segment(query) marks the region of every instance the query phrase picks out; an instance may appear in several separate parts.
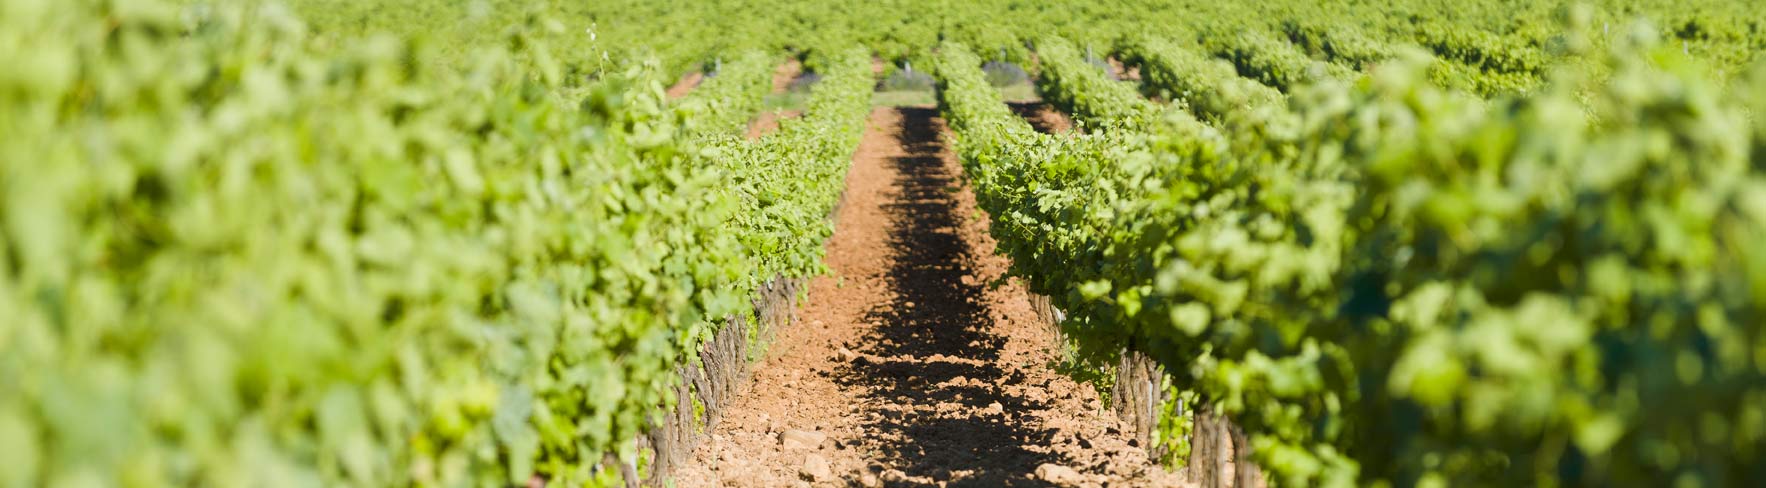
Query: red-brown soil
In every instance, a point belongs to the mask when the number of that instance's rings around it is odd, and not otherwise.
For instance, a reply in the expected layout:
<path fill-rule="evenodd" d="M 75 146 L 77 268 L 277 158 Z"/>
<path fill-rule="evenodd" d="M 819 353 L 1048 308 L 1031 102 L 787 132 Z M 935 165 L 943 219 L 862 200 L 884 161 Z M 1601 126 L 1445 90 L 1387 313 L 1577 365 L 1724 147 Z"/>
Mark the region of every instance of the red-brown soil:
<path fill-rule="evenodd" d="M 750 124 L 746 135 L 748 139 L 758 139 L 778 129 L 781 121 L 801 116 L 804 111 L 798 110 L 782 110 L 778 111 L 768 111 L 760 113 Z"/>
<path fill-rule="evenodd" d="M 803 110 L 762 111 L 750 122 L 746 136 L 750 139 L 758 139 L 778 129 L 782 120 L 802 116 Z M 778 66 L 773 74 L 771 93 L 776 95 L 784 93 L 789 89 L 792 82 L 802 75 L 802 66 L 800 61 L 794 58 Z"/>
<path fill-rule="evenodd" d="M 672 100 L 682 98 L 697 87 L 704 77 L 704 73 L 695 71 L 685 75 L 673 85 L 666 90 L 666 97 Z"/>
<path fill-rule="evenodd" d="M 1044 102 L 1008 102 L 1009 107 L 1028 122 L 1039 132 L 1047 134 L 1061 134 L 1071 131 L 1074 126 L 1074 122 L 1069 115 L 1056 109 Z"/>
<path fill-rule="evenodd" d="M 1125 67 L 1124 63 L 1113 57 L 1107 59 L 1107 62 L 1110 67 L 1110 73 L 1114 79 L 1126 81 L 1140 81 L 1141 78 L 1139 66 Z"/>
<path fill-rule="evenodd" d="M 780 64 L 775 70 L 772 80 L 772 93 L 783 93 L 789 88 L 789 84 L 803 73 L 802 68 L 802 63 L 798 60 L 793 58 L 784 63 Z"/>
<path fill-rule="evenodd" d="M 1053 330 L 1039 324 L 1023 285 L 1004 277 L 1009 262 L 993 253 L 995 244 L 944 138 L 945 126 L 930 107 L 876 108 L 848 175 L 844 203 L 836 217 L 836 232 L 826 246 L 831 275 L 814 278 L 798 324 L 780 331 L 766 358 L 757 365 L 746 392 L 738 396 L 674 479 L 679 486 L 1178 486 L 1178 477 L 1151 464 L 1128 430 L 1102 406 L 1094 390 L 1052 370 L 1059 354 Z M 819 446 L 782 446 L 786 430 L 795 438 L 826 435 Z"/>

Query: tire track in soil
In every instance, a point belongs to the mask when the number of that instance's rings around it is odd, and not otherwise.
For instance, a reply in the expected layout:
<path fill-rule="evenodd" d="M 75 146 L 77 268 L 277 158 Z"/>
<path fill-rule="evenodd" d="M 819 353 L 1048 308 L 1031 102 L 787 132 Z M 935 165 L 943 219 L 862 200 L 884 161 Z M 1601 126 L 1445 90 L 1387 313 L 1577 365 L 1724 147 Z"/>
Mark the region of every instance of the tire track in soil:
<path fill-rule="evenodd" d="M 833 275 L 814 278 L 798 323 L 781 330 L 768 355 L 756 368 L 746 391 L 737 397 L 690 462 L 672 474 L 680 486 L 1177 486 L 1177 476 L 1152 465 L 1115 417 L 1104 410 L 1093 390 L 1055 372 L 1054 332 L 1038 322 L 1022 285 L 1003 278 L 1009 263 L 993 253 L 994 245 L 944 138 L 944 123 L 930 107 L 875 108 L 847 179 L 847 193 L 826 252 Z M 817 447 L 784 447 L 780 440 L 788 430 L 795 436 L 826 437 Z M 1052 476 L 1045 463 L 1073 469 L 1072 477 Z"/>

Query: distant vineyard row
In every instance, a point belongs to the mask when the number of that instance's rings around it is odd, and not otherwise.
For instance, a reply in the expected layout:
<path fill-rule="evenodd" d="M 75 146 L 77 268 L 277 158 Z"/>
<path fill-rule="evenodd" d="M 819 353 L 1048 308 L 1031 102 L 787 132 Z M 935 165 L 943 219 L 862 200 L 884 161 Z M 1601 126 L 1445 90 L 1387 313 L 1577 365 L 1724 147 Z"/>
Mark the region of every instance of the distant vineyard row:
<path fill-rule="evenodd" d="M 543 36 L 567 62 L 588 73 L 653 56 L 667 73 L 677 73 L 753 50 L 836 54 L 852 43 L 864 45 L 894 67 L 907 60 L 918 66 L 931 66 L 932 54 L 943 40 L 966 45 L 985 59 L 1027 60 L 1029 43 L 1052 34 L 1101 53 L 1125 38 L 1143 35 L 1164 39 L 1215 39 L 1213 48 L 1226 48 L 1243 34 L 1294 43 L 1303 54 L 1356 70 L 1369 62 L 1387 58 L 1391 46 L 1422 45 L 1447 61 L 1442 75 L 1486 94 L 1537 86 L 1563 51 L 1564 20 L 1576 6 L 1590 7 L 1586 27 L 1598 33 L 1596 43 L 1628 35 L 1636 19 L 1651 19 L 1656 37 L 1710 63 L 1712 71 L 1734 76 L 1766 50 L 1766 10 L 1748 0 L 1557 0 L 1522 2 L 1505 0 L 1346 2 L 1171 0 L 1099 0 L 930 2 L 921 0 L 888 0 L 862 3 L 785 1 L 711 2 L 622 0 L 547 3 L 543 8 L 521 0 L 485 0 L 456 2 L 393 0 L 289 0 L 321 39 L 345 39 L 367 32 L 390 31 L 446 40 L 451 50 L 499 41 L 509 25 L 532 21 L 549 26 Z"/>

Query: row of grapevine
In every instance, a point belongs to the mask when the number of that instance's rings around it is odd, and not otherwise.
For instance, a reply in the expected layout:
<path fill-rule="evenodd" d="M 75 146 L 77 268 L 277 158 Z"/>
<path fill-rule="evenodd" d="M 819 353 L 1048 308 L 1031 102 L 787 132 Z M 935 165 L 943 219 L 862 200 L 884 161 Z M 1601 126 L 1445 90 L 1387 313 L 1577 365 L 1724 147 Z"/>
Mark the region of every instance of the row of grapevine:
<path fill-rule="evenodd" d="M 1657 21 L 1654 31 L 1731 76 L 1766 49 L 1766 15 L 1744 0 L 1620 0 L 1523 2 L 1475 0 L 1446 3 L 1430 0 L 1312 4 L 1286 1 L 1234 2 L 1191 0 L 1148 2 L 1137 0 L 1026 2 L 995 0 L 948 3 L 896 0 L 851 4 L 832 2 L 698 2 L 618 0 L 560 3 L 538 8 L 520 0 L 449 2 L 394 0 L 289 0 L 327 29 L 348 32 L 379 29 L 440 32 L 433 35 L 487 42 L 503 34 L 500 25 L 529 16 L 546 26 L 546 39 L 560 50 L 606 52 L 611 59 L 590 59 L 570 69 L 587 69 L 656 56 L 667 74 L 730 61 L 729 54 L 753 50 L 807 54 L 806 63 L 813 69 L 823 54 L 838 55 L 838 47 L 855 41 L 894 66 L 906 61 L 922 64 L 941 39 L 968 45 L 983 57 L 1022 62 L 1026 42 L 1052 35 L 1069 39 L 1082 47 L 1102 48 L 1125 36 L 1192 37 L 1204 32 L 1216 42 L 1260 45 L 1271 39 L 1293 38 L 1292 24 L 1326 26 L 1330 37 L 1344 37 L 1339 55 L 1355 53 L 1357 36 L 1384 45 L 1438 46 L 1438 56 L 1452 60 L 1435 69 L 1454 73 L 1448 78 L 1489 96 L 1538 87 L 1543 66 L 1552 62 L 1554 46 L 1566 33 L 1560 17 L 1575 6 L 1587 4 L 1594 14 L 1589 27 L 1608 37 L 1624 36 L 1639 17 Z M 1315 56 L 1319 45 L 1295 41 Z M 1343 64 L 1359 69 L 1357 61 Z"/>
<path fill-rule="evenodd" d="M 1185 104 L 1188 111 L 1204 119 L 1218 123 L 1235 114 L 1265 110 L 1280 109 L 1285 102 L 1285 97 L 1281 92 L 1250 79 L 1240 77 L 1230 62 L 1206 56 L 1192 49 L 1177 48 L 1171 41 L 1159 39 L 1141 39 L 1124 43 L 1118 50 L 1124 62 L 1140 67 L 1143 89 L 1166 99 Z"/>
<path fill-rule="evenodd" d="M 1547 61 L 1544 54 L 1535 47 L 1529 46 L 1522 40 L 1480 30 L 1470 30 L 1442 21 L 1432 21 L 1413 26 L 1418 42 L 1440 56 L 1488 72 L 1539 76 L 1543 74 Z"/>
<path fill-rule="evenodd" d="M 694 134 L 708 136 L 745 134 L 748 123 L 763 106 L 765 97 L 771 91 L 771 80 L 776 59 L 765 55 L 760 51 L 749 51 L 726 63 L 710 77 L 706 79 L 678 104 L 687 114 L 688 131 Z"/>
<path fill-rule="evenodd" d="M 1359 70 L 1390 59 L 1393 55 L 1386 44 L 1374 39 L 1353 24 L 1335 23 L 1329 18 L 1292 18 L 1282 21 L 1279 29 L 1289 40 L 1315 58 L 1325 59 Z"/>
<path fill-rule="evenodd" d="M 1352 27 L 1345 27 L 1324 18 L 1304 21 L 1292 20 L 1283 23 L 1282 30 L 1289 40 L 1306 50 L 1315 57 L 1363 70 L 1399 56 L 1392 46 L 1381 42 Z M 1429 66 L 1429 77 L 1440 86 L 1462 90 L 1488 97 L 1527 92 L 1540 84 L 1537 71 L 1510 71 L 1484 68 L 1465 63 L 1462 56 L 1445 55 Z"/>
<path fill-rule="evenodd" d="M 1186 38 L 1192 32 L 1219 32 L 1201 38 L 1205 45 L 1214 37 L 1234 37 L 1242 30 L 1255 39 L 1270 31 L 1288 39 L 1312 57 L 1359 69 L 1395 56 L 1395 48 L 1412 45 L 1426 49 L 1443 60 L 1430 66 L 1431 79 L 1448 87 L 1467 90 L 1488 97 L 1528 92 L 1541 86 L 1550 67 L 1582 61 L 1565 57 L 1589 44 L 1598 49 L 1627 38 L 1641 27 L 1671 41 L 1685 53 L 1705 61 L 1712 76 L 1727 79 L 1737 74 L 1761 53 L 1766 42 L 1751 34 L 1766 27 L 1766 18 L 1739 2 L 1720 0 L 1666 2 L 1614 0 L 1598 2 L 1536 2 L 1521 4 L 1485 2 L 1389 2 L 1376 5 L 1314 5 L 1287 1 L 1205 6 L 1211 10 L 1195 15 L 1209 21 L 1168 30 L 1140 29 L 1130 37 L 1154 33 Z M 1602 65 L 1597 61 L 1577 69 L 1598 70 Z"/>
<path fill-rule="evenodd" d="M 780 129 L 752 142 L 732 132 L 710 142 L 708 158 L 725 173 L 721 183 L 740 196 L 741 210 L 730 224 L 751 254 L 751 276 L 760 279 L 809 277 L 824 272 L 822 243 L 834 232 L 831 215 L 843 192 L 847 167 L 862 135 L 869 110 L 873 82 L 868 52 L 856 47 L 827 57 L 824 68 L 825 77 L 814 85 L 804 116 L 781 121 Z"/>
<path fill-rule="evenodd" d="M 1335 168 L 1307 166 L 1293 159 L 1290 141 L 1301 126 L 1288 115 L 1276 90 L 1236 75 L 1230 65 L 1166 42 L 1132 48 L 1150 84 L 1164 78 L 1182 83 L 1161 88 L 1180 106 L 1212 107 L 1202 124 L 1183 111 L 1168 112 L 1158 123 L 1141 126 L 1139 137 L 1119 135 L 1112 138 L 1141 142 L 1135 147 L 1096 157 L 1122 167 L 1121 181 L 1092 180 L 1065 190 L 1086 195 L 1111 187 L 1137 188 L 1138 192 L 1115 192 L 1087 205 L 1106 218 L 1083 224 L 1086 253 L 1099 256 L 1086 267 L 1056 275 L 1031 271 L 1032 289 L 1045 293 L 1071 317 L 1064 328 L 1096 368 L 1108 368 L 1111 350 L 1133 350 L 1165 364 L 1177 387 L 1198 395 L 1204 405 L 1176 415 L 1188 416 L 1199 410 L 1227 412 L 1259 442 L 1274 432 L 1278 439 L 1307 438 L 1293 408 L 1248 410 L 1222 398 L 1249 392 L 1253 402 L 1269 400 L 1263 378 L 1277 374 L 1294 389 L 1294 359 L 1259 356 L 1249 323 L 1257 320 L 1294 327 L 1305 319 L 1271 307 L 1244 307 L 1266 289 L 1304 288 L 1320 292 L 1332 247 L 1310 245 L 1305 225 L 1343 207 L 1350 186 L 1329 176 Z M 1353 464 L 1336 452 L 1302 452 L 1304 476 L 1273 468 L 1288 483 L 1347 483 L 1354 479 Z M 1239 316 L 1218 331 L 1208 328 L 1212 317 L 1231 313 Z M 1246 366 L 1218 359 L 1260 357 Z M 1049 257 L 1046 266 L 1058 266 L 1063 257 Z M 1160 63 L 1191 61 L 1197 64 L 1156 66 Z M 1159 73 L 1187 73 L 1182 78 L 1164 77 Z M 1226 386 L 1207 382 L 1234 377 Z M 1019 208 L 1003 207 L 989 211 L 1020 212 Z M 1316 349 L 1299 353 L 1316 360 Z M 1055 198 L 1033 203 L 1046 208 Z M 1049 215 L 1072 213 L 1057 208 Z M 1048 225 L 1072 225 L 1055 219 Z"/>
<path fill-rule="evenodd" d="M 940 106 L 956 137 L 954 141 L 979 205 L 993 216 L 990 229 L 999 240 L 999 251 L 1012 258 L 1012 273 L 1026 278 L 1031 291 L 1051 296 L 1071 313 L 1077 312 L 1061 283 L 1096 280 L 1100 264 L 1112 259 L 1103 241 L 1116 215 L 1112 202 L 1136 199 L 1148 189 L 1133 182 L 1149 181 L 1146 175 L 1174 168 L 1131 156 L 1131 148 L 1143 145 L 1132 130 L 1108 130 L 1053 136 L 1037 133 L 1025 120 L 1008 110 L 980 70 L 980 59 L 961 45 L 947 44 L 941 48 L 938 60 Z M 1080 339 L 1069 341 L 1074 362 L 1104 372 L 1119 362 L 1126 331 L 1106 323 L 1084 321 L 1082 312 L 1062 324 L 1063 334 Z M 1098 78 L 1084 84 L 1100 87 L 1105 76 L 1070 50 L 1062 51 L 1060 39 L 1050 39 L 1040 51 L 1046 75 Z M 1169 455 L 1182 458 L 1188 450 L 1183 419 L 1166 419 L 1153 439 Z M 1128 127 L 1153 120 L 1099 120 L 1101 127 Z M 1189 125 L 1200 134 L 1212 133 L 1193 119 Z M 1181 117 L 1181 112 L 1143 115 Z M 1170 404 L 1158 406 L 1168 413 L 1174 409 Z M 1050 52 L 1070 55 L 1050 57 Z"/>
<path fill-rule="evenodd" d="M 1611 74 L 1593 85 L 1571 76 L 1496 106 L 1429 84 L 1427 61 L 1402 59 L 1383 65 L 1355 85 L 1333 82 L 1296 86 L 1279 110 L 1244 100 L 1247 88 L 1178 43 L 1143 45 L 1142 62 L 1189 64 L 1142 67 L 1151 80 L 1170 79 L 1174 102 L 1203 109 L 1211 128 L 1177 112 L 1151 124 L 1051 142 L 1013 129 L 964 78 L 976 59 L 956 49 L 943 57 L 944 102 L 971 178 L 1015 271 L 1069 314 L 1063 330 L 1085 351 L 1105 356 L 1126 347 L 1162 361 L 1176 383 L 1227 414 L 1251 435 L 1257 461 L 1284 485 L 1436 482 L 1731 485 L 1766 476 L 1756 462 L 1766 448 L 1766 378 L 1759 291 L 1766 282 L 1761 132 L 1740 107 L 1763 99 L 1712 85 L 1701 68 L 1677 61 L 1678 46 L 1620 46 L 1603 62 Z M 1053 94 L 1059 100 L 1108 99 L 1102 92 Z M 1093 90 L 1093 84 L 1068 81 L 1050 87 Z M 1755 77 L 1752 91 L 1766 90 L 1766 78 Z"/>
<path fill-rule="evenodd" d="M 1218 57 L 1232 62 L 1241 75 L 1282 91 L 1286 92 L 1303 84 L 1313 83 L 1326 79 L 1348 79 L 1352 72 L 1340 65 L 1315 62 L 1291 43 L 1259 31 L 1221 32 L 1204 37 L 1203 47 Z"/>
<path fill-rule="evenodd" d="M 420 32 L 470 46 L 495 42 L 509 23 L 529 22 L 543 26 L 544 39 L 560 52 L 594 53 L 564 67 L 565 72 L 587 74 L 654 55 L 667 75 L 691 69 L 709 70 L 742 51 L 792 52 L 803 56 L 811 69 L 849 43 L 860 43 L 894 67 L 906 61 L 923 65 L 939 41 L 961 42 L 989 60 L 1026 61 L 1026 42 L 1052 35 L 1073 40 L 1077 46 L 1101 49 L 1124 37 L 1192 38 L 1257 70 L 1273 73 L 1271 62 L 1292 64 L 1294 52 L 1330 60 L 1356 70 L 1385 57 L 1380 46 L 1414 45 L 1432 49 L 1448 62 L 1437 63 L 1435 79 L 1488 97 L 1536 88 L 1567 32 L 1561 18 L 1580 4 L 1590 5 L 1588 28 L 1605 39 L 1627 36 L 1638 17 L 1656 20 L 1654 31 L 1731 77 L 1766 48 L 1766 16 L 1743 0 L 1616 0 L 1544 2 L 1403 0 L 1377 3 L 1317 4 L 1284 1 L 1224 2 L 1201 0 L 1146 2 L 1137 0 L 1025 2 L 995 0 L 949 3 L 896 0 L 851 4 L 832 2 L 694 2 L 621 0 L 555 3 L 541 8 L 519 0 L 452 2 L 392 0 L 288 0 L 309 16 L 320 18 L 321 34 L 383 31 Z M 1303 70 L 1274 75 L 1284 78 L 1307 75 Z M 1285 37 L 1297 47 L 1279 46 Z M 1285 82 L 1264 80 L 1280 89 Z"/>
<path fill-rule="evenodd" d="M 1131 85 L 1110 79 L 1100 67 L 1086 60 L 1072 44 L 1062 38 L 1048 38 L 1039 43 L 1037 50 L 1041 64 L 1036 84 L 1044 99 L 1084 123 L 1091 125 L 1137 124 L 1155 116 L 1159 110 L 1155 105 L 1139 95 Z"/>
<path fill-rule="evenodd" d="M 611 484 L 621 477 L 604 460 L 643 464 L 631 441 L 672 405 L 676 371 L 727 318 L 748 314 L 753 287 L 762 280 L 819 272 L 820 244 L 868 106 L 871 73 L 863 51 L 831 55 L 806 116 L 752 146 L 695 134 L 704 127 L 740 124 L 739 108 L 667 104 L 655 65 L 636 65 L 587 76 L 549 40 L 557 32 L 543 20 L 499 26 L 500 40 L 463 47 L 390 36 L 352 38 L 309 27 L 291 11 L 267 5 L 214 5 L 196 9 L 161 0 L 0 0 L 0 132 L 0 308 L 7 318 L 0 330 L 0 486 L 104 486 L 518 485 L 536 478 L 564 484 Z"/>

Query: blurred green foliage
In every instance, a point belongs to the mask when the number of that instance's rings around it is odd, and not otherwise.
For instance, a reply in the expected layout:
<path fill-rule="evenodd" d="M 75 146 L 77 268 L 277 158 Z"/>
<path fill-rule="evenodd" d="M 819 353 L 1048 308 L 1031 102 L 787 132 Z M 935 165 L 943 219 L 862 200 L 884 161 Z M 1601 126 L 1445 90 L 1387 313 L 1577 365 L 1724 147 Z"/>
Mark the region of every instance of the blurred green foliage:
<path fill-rule="evenodd" d="M 1766 445 L 1766 334 L 1760 320 L 1766 214 L 1753 207 L 1766 196 L 1756 112 L 1764 77 L 1747 77 L 1737 89 L 1710 81 L 1708 65 L 1657 39 L 1655 28 L 1634 28 L 1600 52 L 1565 52 L 1581 60 L 1532 90 L 1485 100 L 1437 85 L 1430 53 L 1400 46 L 1392 60 L 1363 74 L 1316 70 L 1277 93 L 1244 59 L 1280 60 L 1259 43 L 1221 51 L 1182 41 L 1129 41 L 1119 50 L 1141 65 L 1148 89 L 1173 98 L 1170 105 L 1147 107 L 1059 39 L 1038 43 L 1044 96 L 1088 124 L 1088 133 L 1067 137 L 1040 135 L 999 105 L 968 50 L 947 43 L 940 57 L 941 98 L 979 200 L 1016 273 L 1069 314 L 1063 329 L 1081 357 L 1106 370 L 1124 349 L 1142 352 L 1164 363 L 1177 388 L 1215 406 L 1251 433 L 1255 459 L 1282 485 L 1635 485 L 1730 486 L 1762 477 L 1757 461 Z M 1297 67 L 1299 61 L 1249 64 Z"/>

